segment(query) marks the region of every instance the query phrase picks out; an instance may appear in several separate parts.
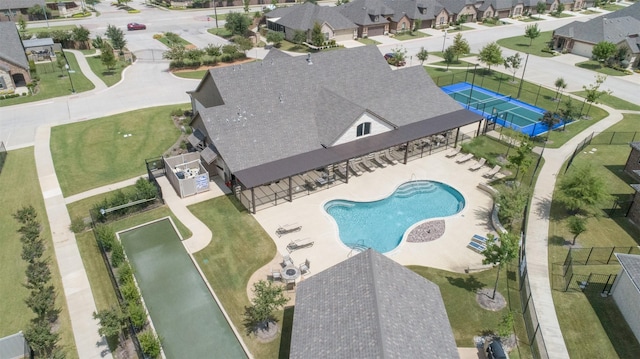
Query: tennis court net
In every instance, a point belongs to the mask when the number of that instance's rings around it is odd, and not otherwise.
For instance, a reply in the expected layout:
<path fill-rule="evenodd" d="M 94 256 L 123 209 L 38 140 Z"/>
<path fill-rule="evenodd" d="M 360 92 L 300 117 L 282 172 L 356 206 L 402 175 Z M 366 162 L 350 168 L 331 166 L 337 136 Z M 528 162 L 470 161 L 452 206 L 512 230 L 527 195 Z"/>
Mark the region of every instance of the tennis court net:
<path fill-rule="evenodd" d="M 485 108 L 488 106 L 492 106 L 511 101 L 512 97 L 511 95 L 506 95 L 508 96 L 495 97 L 487 99 L 477 101 L 473 102 L 470 102 L 468 106 L 471 107 L 478 109 Z"/>

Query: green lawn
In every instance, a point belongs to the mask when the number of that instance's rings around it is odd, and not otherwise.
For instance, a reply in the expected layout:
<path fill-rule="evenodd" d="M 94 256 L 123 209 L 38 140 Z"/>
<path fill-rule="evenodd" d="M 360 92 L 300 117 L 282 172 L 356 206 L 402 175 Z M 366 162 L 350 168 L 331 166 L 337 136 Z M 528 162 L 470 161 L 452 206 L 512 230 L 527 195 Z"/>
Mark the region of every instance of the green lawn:
<path fill-rule="evenodd" d="M 474 28 L 465 25 L 461 25 L 459 26 L 455 26 L 448 29 L 447 30 L 448 33 L 453 33 L 463 31 L 473 30 Z"/>
<path fill-rule="evenodd" d="M 215 20 L 217 16 L 218 21 L 219 20 L 225 20 L 228 14 L 216 14 L 218 15 L 213 14 L 212 15 L 208 15 L 209 17 L 210 18 Z"/>
<path fill-rule="evenodd" d="M 186 105 L 170 105 L 133 111 L 89 121 L 53 127 L 51 137 L 51 150 L 59 182 L 65 196 L 83 192 L 89 189 L 143 175 L 146 171 L 144 159 L 160 156 L 171 147 L 179 137 L 180 132 L 174 125 L 169 115 L 171 110 Z M 125 133 L 132 136 L 124 137 Z"/>
<path fill-rule="evenodd" d="M 74 29 L 78 26 L 74 25 L 59 25 L 61 26 L 39 27 L 27 27 L 25 33 L 28 34 L 34 35 L 40 32 L 62 31 L 69 31 Z"/>
<path fill-rule="evenodd" d="M 177 36 L 177 41 L 175 42 L 171 41 L 170 39 L 165 36 L 156 39 L 168 47 L 171 47 L 175 45 L 184 45 L 182 46 L 193 45 L 188 41 L 186 40 L 181 37 Z"/>
<path fill-rule="evenodd" d="M 57 262 L 54 252 L 51 238 L 51 234 L 34 160 L 33 147 L 8 152 L 5 164 L 0 175 L 0 196 L 3 204 L 0 208 L 0 245 L 2 249 L 0 253 L 0 261 L 2 268 L 0 272 L 0 296 L 2 303 L 0 307 L 0 338 L 25 330 L 33 314 L 24 301 L 28 295 L 28 290 L 23 286 L 26 264 L 21 258 L 21 245 L 17 231 L 19 227 L 18 223 L 13 217 L 14 212 L 25 206 L 31 205 L 36 209 L 42 228 L 41 236 L 46 244 L 45 257 L 50 259 L 52 282 L 57 291 L 56 306 L 62 310 L 59 317 L 59 330 L 61 337 L 59 345 L 64 348 L 68 358 L 77 358 L 73 335 Z"/>
<path fill-rule="evenodd" d="M 589 10 L 585 10 L 581 12 L 580 13 L 580 14 L 585 15 L 589 15 L 601 13 L 599 11 Z"/>
<path fill-rule="evenodd" d="M 582 62 L 576 63 L 576 66 L 585 69 L 612 76 L 625 76 L 629 74 L 603 65 L 595 60 L 589 60 Z"/>
<path fill-rule="evenodd" d="M 40 78 L 39 87 L 39 92 L 35 95 L 3 100 L 0 100 L 0 106 L 7 106 L 42 100 L 62 96 L 71 95 L 71 81 L 76 92 L 77 93 L 92 90 L 94 86 L 82 73 L 79 69 L 75 56 L 71 53 L 67 52 L 66 54 L 71 70 L 76 72 L 70 74 L 71 80 L 69 80 L 66 70 L 60 71 L 56 63 L 36 64 L 37 73 Z"/>
<path fill-rule="evenodd" d="M 625 6 L 619 5 L 612 3 L 606 3 L 606 4 L 599 6 L 599 8 L 604 10 L 611 11 L 616 11 L 625 8 Z"/>
<path fill-rule="evenodd" d="M 310 51 L 310 49 L 304 45 L 300 44 L 296 44 L 288 41 L 287 40 L 283 40 L 278 48 L 279 49 L 283 51 L 287 51 L 296 52 L 306 53 Z"/>
<path fill-rule="evenodd" d="M 421 38 L 425 37 L 429 37 L 430 35 L 424 33 L 419 31 L 415 31 L 411 33 L 407 32 L 403 34 L 393 36 L 396 40 L 403 41 Z"/>
<path fill-rule="evenodd" d="M 197 70 L 193 71 L 173 72 L 173 76 L 174 75 L 178 77 L 190 79 L 194 79 L 201 80 L 204 76 L 209 70 Z"/>
<path fill-rule="evenodd" d="M 574 15 L 562 12 L 563 13 L 555 14 L 557 13 L 550 14 L 552 17 L 557 18 L 562 18 L 573 17 Z"/>
<path fill-rule="evenodd" d="M 255 220 L 233 196 L 223 196 L 204 202 L 189 207 L 192 212 L 213 231 L 213 240 L 206 248 L 194 255 L 209 282 L 238 331 L 242 333 L 243 340 L 255 358 L 279 358 L 280 340 L 275 340 L 269 343 L 261 343 L 253 337 L 248 337 L 245 333 L 243 324 L 244 320 L 245 306 L 250 305 L 246 292 L 247 284 L 250 277 L 254 272 L 269 262 L 276 254 L 275 245 L 269 236 Z M 282 318 L 283 313 L 281 311 L 276 317 Z"/>
<path fill-rule="evenodd" d="M 542 57 L 553 57 L 554 55 L 548 52 L 544 52 L 541 50 L 548 49 L 548 44 L 552 38 L 552 31 L 548 31 L 546 32 L 541 32 L 539 37 L 535 38 L 531 43 L 531 46 L 529 46 L 531 40 L 523 35 L 498 40 L 497 43 L 501 46 L 509 49 Z"/>
<path fill-rule="evenodd" d="M 587 296 L 583 293 L 563 292 L 553 290 L 554 302 L 564 337 L 571 357 L 632 358 L 640 351 L 640 347 L 621 316 L 611 298 L 602 298 L 598 296 Z M 630 186 L 632 179 L 622 172 L 630 150 L 629 145 L 591 145 L 586 149 L 597 148 L 594 153 L 581 153 L 575 159 L 569 172 L 578 165 L 591 164 L 599 177 L 605 181 L 609 193 L 617 197 L 628 195 L 634 192 Z M 635 246 L 639 244 L 640 230 L 623 217 L 609 218 L 605 210 L 611 207 L 613 200 L 607 200 L 599 205 L 604 210 L 599 217 L 588 219 L 587 230 L 577 238 L 577 244 L 582 247 Z M 549 261 L 554 281 L 558 279 L 558 263 L 562 262 L 566 256 L 569 247 L 562 245 L 573 238 L 567 229 L 568 212 L 555 201 L 551 209 L 551 217 L 549 235 Z M 606 131 L 637 131 L 640 120 L 640 115 L 625 115 L 625 119 Z M 596 273 L 609 273 L 613 270 L 606 266 L 588 266 L 589 270 Z M 589 327 L 590 334 L 587 338 L 584 334 L 584 327 Z M 558 177 L 559 181 L 565 172 L 563 168 Z"/>
<path fill-rule="evenodd" d="M 610 94 L 605 94 L 599 98 L 598 102 L 615 109 L 622 110 L 640 111 L 640 105 L 635 104 L 621 99 Z M 580 91 L 576 92 L 573 92 L 573 94 L 584 98 L 586 97 L 586 91 Z"/>
<path fill-rule="evenodd" d="M 456 60 L 458 61 L 454 61 L 448 65 L 450 68 L 455 67 L 462 67 L 466 68 L 471 65 L 472 66 L 474 65 L 470 63 L 462 60 Z M 447 66 L 447 63 L 444 61 L 438 61 L 440 62 L 431 63 L 427 66 L 435 65 L 433 66 Z"/>
<path fill-rule="evenodd" d="M 114 70 L 110 70 L 104 66 L 99 56 L 95 56 L 93 57 L 85 57 L 90 66 L 92 70 L 99 78 L 103 80 L 108 87 L 112 86 L 116 84 L 120 81 L 122 77 L 122 73 L 128 65 L 125 61 L 118 61 Z"/>
<path fill-rule="evenodd" d="M 230 38 L 233 36 L 231 32 L 223 27 L 219 27 L 221 28 L 211 28 L 207 30 L 209 33 L 214 35 L 219 36 L 226 39 Z"/>
<path fill-rule="evenodd" d="M 537 15 L 533 15 L 529 17 L 524 17 L 519 19 L 519 21 L 526 22 L 533 22 L 537 21 L 541 21 L 545 20 L 541 18 Z"/>
<path fill-rule="evenodd" d="M 377 45 L 381 43 L 377 41 L 369 38 L 360 38 L 356 40 L 366 45 Z"/>

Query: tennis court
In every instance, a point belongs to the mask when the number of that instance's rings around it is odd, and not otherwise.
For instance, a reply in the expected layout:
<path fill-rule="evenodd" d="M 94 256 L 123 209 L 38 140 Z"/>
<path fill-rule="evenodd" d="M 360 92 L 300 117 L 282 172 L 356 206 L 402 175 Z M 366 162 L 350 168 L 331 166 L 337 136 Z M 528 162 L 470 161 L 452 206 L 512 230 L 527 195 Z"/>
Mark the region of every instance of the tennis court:
<path fill-rule="evenodd" d="M 168 218 L 118 233 L 131 265 L 154 326 L 161 340 L 166 358 L 248 358 L 209 289 L 182 244 L 180 238 Z"/>
<path fill-rule="evenodd" d="M 466 108 L 504 127 L 508 127 L 521 132 L 530 136 L 536 136 L 548 131 L 547 126 L 539 121 L 544 116 L 545 110 L 541 108 L 528 104 L 508 96 L 501 94 L 464 82 L 443 87 L 442 90 Z M 562 122 L 553 127 L 556 128 L 562 125 Z"/>

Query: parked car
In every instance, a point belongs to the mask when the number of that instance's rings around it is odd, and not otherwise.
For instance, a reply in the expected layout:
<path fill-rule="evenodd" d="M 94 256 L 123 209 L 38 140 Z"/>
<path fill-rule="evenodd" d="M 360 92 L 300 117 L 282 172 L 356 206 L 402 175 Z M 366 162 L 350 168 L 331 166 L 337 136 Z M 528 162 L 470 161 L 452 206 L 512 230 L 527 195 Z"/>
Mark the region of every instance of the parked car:
<path fill-rule="evenodd" d="M 406 62 L 403 60 L 398 60 L 395 55 L 394 53 L 386 53 L 384 56 L 384 57 L 388 64 L 399 67 L 404 66 L 405 66 Z"/>
<path fill-rule="evenodd" d="M 127 29 L 130 31 L 135 30 L 144 30 L 146 29 L 146 25 L 138 23 L 130 23 L 127 25 Z"/>

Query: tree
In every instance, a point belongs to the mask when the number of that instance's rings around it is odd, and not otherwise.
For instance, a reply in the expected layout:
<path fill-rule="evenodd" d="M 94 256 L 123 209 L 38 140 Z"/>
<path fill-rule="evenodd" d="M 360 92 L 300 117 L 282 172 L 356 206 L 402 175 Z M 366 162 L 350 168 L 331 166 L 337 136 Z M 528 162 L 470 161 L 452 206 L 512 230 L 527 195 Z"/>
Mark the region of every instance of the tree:
<path fill-rule="evenodd" d="M 229 31 L 234 35 L 244 35 L 251 23 L 251 19 L 250 19 L 242 14 L 237 12 L 232 12 L 227 14 L 225 28 Z"/>
<path fill-rule="evenodd" d="M 463 38 L 461 33 L 459 32 L 454 36 L 454 40 L 452 45 L 454 53 L 455 53 L 456 57 L 456 61 L 458 60 L 460 55 L 464 55 L 470 53 L 470 46 L 467 40 Z"/>
<path fill-rule="evenodd" d="M 98 320 L 100 326 L 98 330 L 98 334 L 110 338 L 117 338 L 126 326 L 126 318 L 120 309 L 112 307 L 113 308 L 102 310 L 97 312 L 93 312 L 93 319 Z"/>
<path fill-rule="evenodd" d="M 22 15 L 20 15 L 18 19 L 18 27 L 20 34 L 20 35 L 23 40 L 26 36 L 27 23 Z"/>
<path fill-rule="evenodd" d="M 248 13 L 249 12 L 250 0 L 243 0 L 243 8 L 245 13 Z"/>
<path fill-rule="evenodd" d="M 514 83 L 515 81 L 515 76 L 522 62 L 522 57 L 518 54 L 520 53 L 515 53 L 515 54 L 504 59 L 504 63 L 503 64 L 505 68 L 505 69 L 509 70 L 513 73 L 512 80 Z"/>
<path fill-rule="evenodd" d="M 280 309 L 287 303 L 287 298 L 283 295 L 284 287 L 262 280 L 261 280 L 253 284 L 253 289 L 254 297 L 251 299 L 252 305 L 246 309 L 246 315 L 248 320 L 254 328 L 269 328 L 269 323 L 273 321 L 273 312 Z"/>
<path fill-rule="evenodd" d="M 275 31 L 269 30 L 266 37 L 267 41 L 274 44 L 275 47 L 280 47 L 281 42 L 284 40 L 284 33 Z"/>
<path fill-rule="evenodd" d="M 546 10 L 546 3 L 542 1 L 539 1 L 536 5 L 536 11 L 538 15 L 539 20 L 540 18 L 540 14 L 543 14 Z"/>
<path fill-rule="evenodd" d="M 615 44 L 611 42 L 607 41 L 602 41 L 594 45 L 592 49 L 592 55 L 593 59 L 597 61 L 601 64 L 606 61 L 616 53 L 617 49 Z"/>
<path fill-rule="evenodd" d="M 298 44 L 302 44 L 303 42 L 307 41 L 307 35 L 304 31 L 300 30 L 296 30 L 294 33 L 293 39 L 292 39 L 294 43 Z"/>
<path fill-rule="evenodd" d="M 74 28 L 72 31 L 72 37 L 73 41 L 78 42 L 79 42 L 82 48 L 86 48 L 89 40 L 90 38 L 90 31 L 86 28 L 82 26 L 81 26 Z"/>
<path fill-rule="evenodd" d="M 35 321 L 31 323 L 25 332 L 25 337 L 28 342 L 31 349 L 35 352 L 38 357 L 48 358 L 52 356 L 56 349 L 56 345 L 59 339 L 59 334 L 50 330 L 48 323 Z"/>
<path fill-rule="evenodd" d="M 484 257 L 483 264 L 489 264 L 498 265 L 497 274 L 492 297 L 494 300 L 498 284 L 501 267 L 509 263 L 518 256 L 518 237 L 510 232 L 502 232 L 499 237 L 499 245 L 494 234 L 488 234 L 488 239 L 485 251 L 480 252 Z"/>
<path fill-rule="evenodd" d="M 101 49 L 101 54 L 100 56 L 102 64 L 110 71 L 114 70 L 117 63 L 117 60 L 113 52 L 113 48 L 107 43 L 104 43 L 103 47 Z"/>
<path fill-rule="evenodd" d="M 429 55 L 427 50 L 423 47 L 422 46 L 420 50 L 416 55 L 416 57 L 420 60 L 421 64 L 422 66 L 424 62 L 425 61 L 427 60 Z"/>
<path fill-rule="evenodd" d="M 513 333 L 514 323 L 513 313 L 510 311 L 504 315 L 503 316 L 500 323 L 499 323 L 497 332 L 500 337 L 503 338 L 507 338 Z"/>
<path fill-rule="evenodd" d="M 559 100 L 559 95 L 560 91 L 565 89 L 567 86 L 567 84 L 563 77 L 559 77 L 555 80 L 554 84 L 556 88 L 556 92 L 555 99 L 558 100 Z"/>
<path fill-rule="evenodd" d="M 65 68 L 66 63 L 64 57 L 65 56 L 59 55 L 61 56 L 57 56 L 56 63 L 56 64 L 59 69 L 61 73 L 61 75 L 59 76 L 63 77 L 64 75 L 63 69 Z"/>
<path fill-rule="evenodd" d="M 452 64 L 455 58 L 455 51 L 453 48 L 453 46 L 448 46 L 443 53 L 443 58 L 446 64 L 447 64 L 446 70 L 447 72 L 451 62 Z"/>
<path fill-rule="evenodd" d="M 569 123 L 573 121 L 579 116 L 579 112 L 577 108 L 573 103 L 572 98 L 568 98 L 564 103 L 564 107 L 560 108 L 558 112 L 560 116 L 563 120 L 563 131 L 565 128 L 567 123 Z"/>
<path fill-rule="evenodd" d="M 483 47 L 479 54 L 478 58 L 480 62 L 485 63 L 488 67 L 490 73 L 491 70 L 491 66 L 501 64 L 503 63 L 502 53 L 501 49 L 497 43 L 491 42 Z"/>
<path fill-rule="evenodd" d="M 529 137 L 521 133 L 518 137 L 519 145 L 516 150 L 516 154 L 508 157 L 509 162 L 511 167 L 516 167 L 517 171 L 516 170 L 515 178 L 517 179 L 518 175 L 520 171 L 525 172 L 531 164 L 532 162 L 531 154 L 532 150 L 532 146 Z"/>
<path fill-rule="evenodd" d="M 233 42 L 237 45 L 238 49 L 244 53 L 249 50 L 253 48 L 253 42 L 249 39 L 245 37 L 237 35 L 232 38 Z"/>
<path fill-rule="evenodd" d="M 101 36 L 96 36 L 96 38 L 92 40 L 92 46 L 97 49 L 102 49 L 104 45 L 104 41 Z"/>
<path fill-rule="evenodd" d="M 149 358 L 156 358 L 160 355 L 161 349 L 161 344 L 159 338 L 150 330 L 148 330 L 138 335 L 138 336 L 142 350 Z"/>
<path fill-rule="evenodd" d="M 592 104 L 597 102 L 600 97 L 606 94 L 611 94 L 611 90 L 600 90 L 601 85 L 603 84 L 607 77 L 606 75 L 597 74 L 595 82 L 591 84 L 587 85 L 583 85 L 584 92 L 586 90 L 585 102 L 590 103 L 586 113 L 587 117 L 588 115 Z"/>
<path fill-rule="evenodd" d="M 530 190 L 524 186 L 504 186 L 499 192 L 497 203 L 501 206 L 498 213 L 500 221 L 509 228 L 515 227 L 518 222 L 521 221 L 524 216 L 524 210 L 530 194 Z"/>
<path fill-rule="evenodd" d="M 555 11 L 556 16 L 560 16 L 561 13 L 565 10 L 565 6 L 564 4 L 560 2 L 557 7 L 556 12 Z"/>
<path fill-rule="evenodd" d="M 525 37 L 530 39 L 530 41 L 529 48 L 532 44 L 532 41 L 540 36 L 540 30 L 537 23 L 532 25 L 527 25 L 525 29 Z"/>
<path fill-rule="evenodd" d="M 315 22 L 312 29 L 311 36 L 311 41 L 314 46 L 321 46 L 324 44 L 325 40 L 324 34 L 322 33 L 322 29 L 320 23 L 316 22 Z"/>
<path fill-rule="evenodd" d="M 113 48 L 117 50 L 122 54 L 122 50 L 126 45 L 126 40 L 124 34 L 122 30 L 112 25 L 108 25 L 107 29 L 105 34 L 110 41 Z"/>
<path fill-rule="evenodd" d="M 179 60 L 184 58 L 185 57 L 186 49 L 184 45 L 179 44 L 175 44 L 168 49 L 170 50 L 168 50 L 163 53 L 163 57 L 164 59 L 175 60 Z M 217 55 L 210 55 L 213 56 L 220 56 L 219 52 Z M 206 50 L 209 55 L 209 53 L 206 49 L 205 52 Z"/>
<path fill-rule="evenodd" d="M 41 5 L 37 4 L 27 9 L 27 13 L 33 18 L 37 19 L 38 20 L 42 20 L 46 18 L 50 18 L 51 16 L 51 12 L 52 11 L 47 8 L 43 8 Z M 46 12 L 46 17 L 45 14 L 45 10 Z"/>
<path fill-rule="evenodd" d="M 546 111 L 543 115 L 543 117 L 539 119 L 541 123 L 543 123 L 548 129 L 547 141 L 549 138 L 554 126 L 560 122 L 560 120 L 556 115 L 556 114 L 550 111 Z"/>
<path fill-rule="evenodd" d="M 417 18 L 414 20 L 414 24 L 413 31 L 416 31 L 420 29 L 422 24 L 422 19 Z"/>
<path fill-rule="evenodd" d="M 589 214 L 597 210 L 597 205 L 609 198 L 605 182 L 601 177 L 596 175 L 592 167 L 588 164 L 586 165 L 578 166 L 568 175 L 562 178 L 559 185 L 560 193 L 559 200 L 573 215 L 582 212 Z"/>
<path fill-rule="evenodd" d="M 575 245 L 577 237 L 581 234 L 587 230 L 586 222 L 587 224 L 587 218 L 582 216 L 573 216 L 568 219 L 567 225 L 570 233 L 574 235 L 572 245 Z"/>

